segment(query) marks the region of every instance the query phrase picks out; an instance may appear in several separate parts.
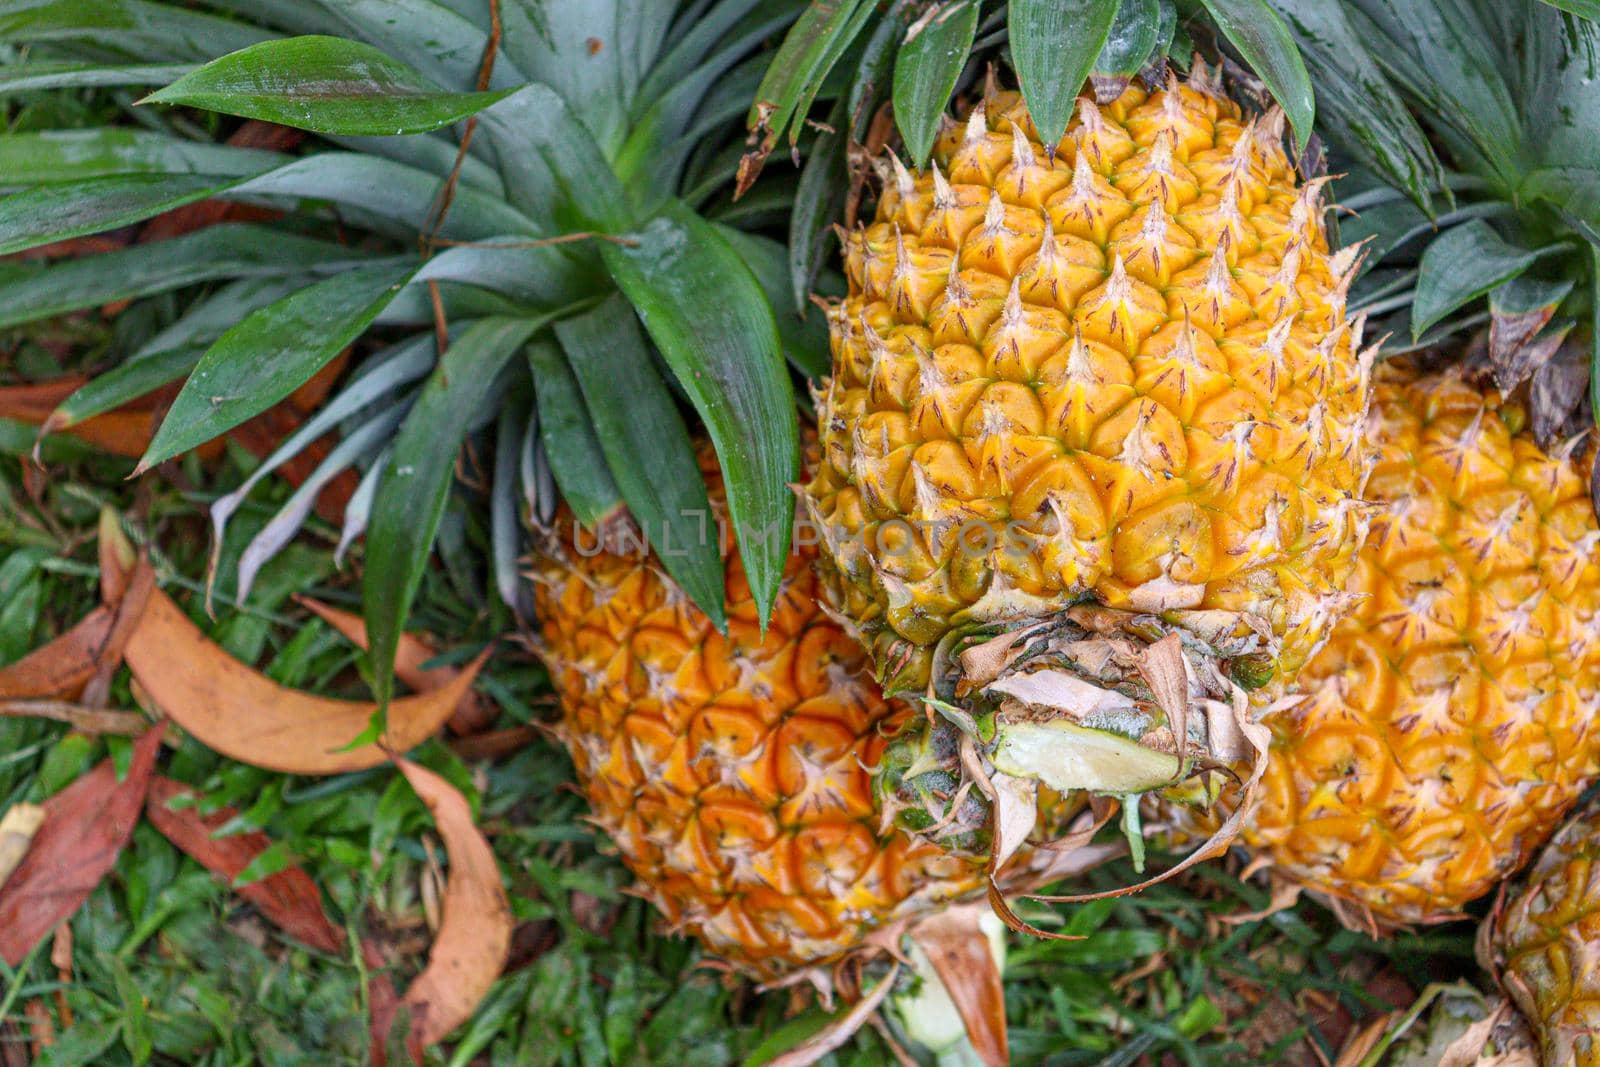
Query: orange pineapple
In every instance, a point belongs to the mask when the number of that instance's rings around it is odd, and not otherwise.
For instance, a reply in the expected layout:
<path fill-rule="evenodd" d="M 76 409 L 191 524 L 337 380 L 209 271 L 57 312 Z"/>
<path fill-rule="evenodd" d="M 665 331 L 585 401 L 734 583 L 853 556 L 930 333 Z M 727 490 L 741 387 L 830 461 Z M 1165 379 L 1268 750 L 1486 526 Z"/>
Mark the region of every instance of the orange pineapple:
<path fill-rule="evenodd" d="M 1288 875 L 1391 924 L 1450 918 L 1521 865 L 1551 832 L 1600 767 L 1600 544 L 1583 465 L 1566 451 L 1547 455 L 1531 438 L 1524 409 L 1451 373 L 1427 375 L 1404 363 L 1386 369 L 1377 388 L 1371 434 L 1381 453 L 1367 492 L 1381 507 L 1349 588 L 1362 602 L 1300 676 L 1309 700 L 1275 722 L 1271 764 L 1247 836 Z"/>

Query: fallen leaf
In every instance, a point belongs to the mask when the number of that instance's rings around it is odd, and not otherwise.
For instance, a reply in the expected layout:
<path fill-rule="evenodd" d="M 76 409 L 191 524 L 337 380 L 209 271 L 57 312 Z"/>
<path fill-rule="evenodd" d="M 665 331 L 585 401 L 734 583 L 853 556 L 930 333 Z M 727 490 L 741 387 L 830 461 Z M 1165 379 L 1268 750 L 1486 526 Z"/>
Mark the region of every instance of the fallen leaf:
<path fill-rule="evenodd" d="M 114 609 L 113 621 L 106 639 L 99 650 L 98 663 L 94 675 L 84 687 L 81 702 L 91 708 L 104 708 L 108 702 L 111 684 L 124 658 L 126 646 L 140 624 L 150 595 L 155 587 L 155 575 L 147 557 L 142 555 L 137 561 L 126 588 L 116 604 L 107 606 Z"/>
<path fill-rule="evenodd" d="M 445 779 L 413 762 L 398 758 L 397 765 L 433 815 L 450 862 L 442 905 L 443 917 L 425 969 L 411 984 L 401 1001 L 386 1019 L 375 1016 L 375 1034 L 387 1035 L 400 1005 L 410 1010 L 411 1021 L 410 1047 L 419 1061 L 421 1047 L 437 1043 L 470 1017 L 506 966 L 514 923 L 493 851 L 474 822 L 468 800 Z"/>
<path fill-rule="evenodd" d="M 74 698 L 94 676 L 114 622 L 114 611 L 106 607 L 99 607 L 87 615 L 68 631 L 16 662 L 0 669 L 0 700 L 59 698 Z"/>
<path fill-rule="evenodd" d="M 43 822 L 46 814 L 43 808 L 32 803 L 20 802 L 7 809 L 0 819 L 0 888 L 5 884 L 27 853 L 36 834 Z"/>
<path fill-rule="evenodd" d="M 438 651 L 427 641 L 411 633 L 402 633 L 396 655 L 394 670 L 397 678 L 414 691 L 427 692 L 443 688 L 457 681 L 461 670 L 453 666 L 424 667 L 426 663 L 437 657 Z M 364 651 L 368 648 L 365 621 L 361 616 L 335 608 L 309 597 L 296 595 L 294 599 Z M 478 733 L 492 723 L 496 714 L 492 705 L 477 690 L 469 690 L 450 717 L 449 726 L 458 736 Z"/>
<path fill-rule="evenodd" d="M 149 724 L 149 720 L 139 713 L 110 710 L 57 700 L 0 700 L 0 717 L 42 718 L 66 723 L 82 733 L 133 737 L 142 734 Z"/>
<path fill-rule="evenodd" d="M 248 832 L 216 837 L 214 832 L 238 815 L 234 809 L 224 807 L 203 816 L 192 806 L 173 808 L 174 799 L 199 797 L 189 786 L 158 775 L 150 783 L 145 809 L 152 824 L 178 848 L 231 885 L 241 872 L 273 843 L 264 832 Z M 319 889 L 303 869 L 295 865 L 234 890 L 296 941 L 333 956 L 343 952 L 345 935 L 327 916 Z"/>
<path fill-rule="evenodd" d="M 110 870 L 137 823 L 165 727 L 158 723 L 136 742 L 125 780 L 118 782 L 113 762 L 108 758 L 44 804 L 46 816 L 26 856 L 0 892 L 0 958 L 15 968 L 56 925 L 71 916 Z"/>
<path fill-rule="evenodd" d="M 285 687 L 239 661 L 210 640 L 166 594 L 157 589 L 150 594 L 142 620 L 129 640 L 123 656 L 136 679 L 159 708 L 208 748 L 241 762 L 285 773 L 324 775 L 365 769 L 387 762 L 390 752 L 405 752 L 437 733 L 470 686 L 489 655 L 486 650 L 443 689 L 390 701 L 382 745 L 371 743 L 346 749 L 370 724 L 377 711 L 376 703 L 323 698 Z M 117 603 L 126 588 L 134 553 L 113 512 L 102 513 L 100 544 L 102 597 Z"/>
<path fill-rule="evenodd" d="M 961 1018 L 971 1043 L 984 1067 L 1003 1067 L 1010 1063 L 1002 977 L 989 940 L 979 922 L 980 906 L 969 905 L 944 909 L 913 927 L 909 934 L 929 960 Z"/>

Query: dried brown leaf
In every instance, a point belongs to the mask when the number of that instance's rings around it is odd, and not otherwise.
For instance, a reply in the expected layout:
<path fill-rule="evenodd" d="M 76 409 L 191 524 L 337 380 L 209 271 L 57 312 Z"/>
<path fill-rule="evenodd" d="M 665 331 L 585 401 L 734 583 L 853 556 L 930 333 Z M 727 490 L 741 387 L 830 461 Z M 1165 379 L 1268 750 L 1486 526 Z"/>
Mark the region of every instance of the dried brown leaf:
<path fill-rule="evenodd" d="M 443 918 L 425 970 L 413 982 L 402 999 L 412 1018 L 411 1041 L 413 1047 L 435 1044 L 469 1018 L 503 970 L 509 951 L 513 924 L 508 902 L 492 849 L 475 824 L 466 798 L 444 778 L 402 758 L 396 763 L 433 815 L 450 862 L 443 902 Z M 388 1034 L 390 1019 L 376 1019 L 380 1033 Z"/>
<path fill-rule="evenodd" d="M 132 759 L 125 779 L 119 782 L 113 762 L 108 758 L 44 804 L 46 817 L 23 861 L 0 891 L 0 957 L 14 968 L 60 922 L 72 915 L 110 870 L 136 825 L 157 756 L 164 727 L 159 723 L 134 743 Z"/>
<path fill-rule="evenodd" d="M 20 802 L 7 809 L 0 819 L 0 888 L 4 885 L 28 852 L 34 837 L 42 825 L 46 814 L 41 806 L 25 802 Z"/>
<path fill-rule="evenodd" d="M 68 631 L 16 662 L 0 669 L 0 700 L 75 698 L 94 676 L 113 624 L 114 614 L 111 608 L 99 607 L 86 616 Z"/>
<path fill-rule="evenodd" d="M 184 784 L 157 775 L 151 780 L 145 808 L 152 824 L 177 847 L 229 884 L 273 843 L 265 833 L 249 832 L 216 837 L 215 832 L 238 814 L 234 809 L 224 807 L 202 816 L 193 806 L 171 807 L 178 798 L 198 799 L 198 794 Z M 302 868 L 292 866 L 234 890 L 292 938 L 331 956 L 343 952 L 345 935 L 327 916 L 319 889 Z"/>
<path fill-rule="evenodd" d="M 988 938 L 979 921 L 979 906 L 969 905 L 947 908 L 912 927 L 910 937 L 923 950 L 956 1007 L 972 1045 L 985 1067 L 1003 1067 L 1010 1062 L 1002 976 Z"/>
<path fill-rule="evenodd" d="M 872 990 L 860 998 L 848 1012 L 801 1044 L 767 1061 L 766 1067 L 809 1067 L 845 1044 L 865 1023 L 891 991 L 898 978 L 902 964 L 894 962 L 887 973 Z"/>
<path fill-rule="evenodd" d="M 411 633 L 403 633 L 398 644 L 394 669 L 396 677 L 415 692 L 430 692 L 450 685 L 458 680 L 461 670 L 452 666 L 424 667 L 428 662 L 437 657 L 438 651 L 427 641 Z M 360 616 L 340 610 L 309 597 L 295 596 L 296 602 L 311 611 L 363 651 L 368 648 L 365 622 Z M 469 690 L 451 716 L 448 725 L 458 735 L 475 734 L 488 727 L 496 716 L 496 711 L 486 698 L 475 690 Z"/>

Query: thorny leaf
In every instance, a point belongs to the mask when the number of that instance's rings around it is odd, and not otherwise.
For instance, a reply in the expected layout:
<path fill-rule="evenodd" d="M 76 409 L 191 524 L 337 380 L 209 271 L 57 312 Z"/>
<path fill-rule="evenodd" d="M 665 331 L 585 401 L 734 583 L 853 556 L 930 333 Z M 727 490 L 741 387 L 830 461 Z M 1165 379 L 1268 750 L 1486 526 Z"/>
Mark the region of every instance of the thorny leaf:
<path fill-rule="evenodd" d="M 157 724 L 136 741 L 125 779 L 119 782 L 113 762 L 108 758 L 44 804 L 46 816 L 25 858 L 0 891 L 0 958 L 16 968 L 40 940 L 65 919 L 72 915 L 111 869 L 137 823 L 164 732 L 164 724 Z"/>
<path fill-rule="evenodd" d="M 451 863 L 443 901 L 443 918 L 425 970 L 413 982 L 402 999 L 412 1018 L 409 1046 L 420 1062 L 420 1047 L 435 1044 L 470 1017 L 501 973 L 509 952 L 513 921 L 495 857 L 486 839 L 474 823 L 466 798 L 443 778 L 405 759 L 395 762 L 432 813 Z M 389 1034 L 396 1013 L 391 1012 L 385 1017 L 374 1014 L 374 1034 L 380 1038 Z"/>
<path fill-rule="evenodd" d="M 155 703 L 190 734 L 212 750 L 253 766 L 295 774 L 331 774 L 370 768 L 389 760 L 389 752 L 404 752 L 437 733 L 458 704 L 488 657 L 487 651 L 465 668 L 450 686 L 390 702 L 383 743 L 345 748 L 366 730 L 377 711 L 377 704 L 319 697 L 282 686 L 239 661 L 209 639 L 165 593 L 155 589 L 124 653 L 128 666 Z M 103 596 L 113 600 L 121 595 L 132 550 L 109 511 L 102 517 L 100 551 Z"/>
<path fill-rule="evenodd" d="M 203 816 L 192 806 L 177 808 L 169 806 L 178 798 L 196 798 L 189 786 L 158 775 L 151 780 L 145 808 L 152 824 L 178 848 L 231 885 L 242 871 L 273 843 L 264 833 L 250 832 L 218 837 L 214 833 L 239 814 L 234 808 L 223 807 Z M 333 956 L 344 950 L 344 933 L 332 924 L 324 909 L 320 891 L 301 867 L 292 866 L 235 890 L 296 941 Z"/>

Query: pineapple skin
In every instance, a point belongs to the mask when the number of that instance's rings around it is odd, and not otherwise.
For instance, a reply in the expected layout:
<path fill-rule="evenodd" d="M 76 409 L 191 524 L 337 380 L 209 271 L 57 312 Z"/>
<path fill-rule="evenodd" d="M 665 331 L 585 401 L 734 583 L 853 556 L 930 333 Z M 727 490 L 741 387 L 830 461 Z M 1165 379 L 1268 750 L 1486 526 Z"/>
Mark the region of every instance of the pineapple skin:
<path fill-rule="evenodd" d="M 1600 567 L 1593 561 L 1600 542 L 1585 479 L 1574 459 L 1543 453 L 1524 429 L 1526 412 L 1450 373 L 1427 375 L 1402 362 L 1379 374 L 1370 432 L 1380 452 L 1367 492 L 1381 506 L 1349 588 L 1363 599 L 1300 677 L 1307 701 L 1275 719 L 1271 761 L 1246 836 L 1293 879 L 1353 905 L 1383 925 L 1445 920 L 1519 867 L 1552 831 L 1600 767 L 1600 641 Z"/>
<path fill-rule="evenodd" d="M 1503 987 L 1533 1028 L 1542 1047 L 1544 1063 L 1591 1067 L 1600 1067 L 1600 970 L 1594 963 L 1600 956 L 1600 814 L 1590 808 L 1558 830 L 1528 875 L 1523 890 L 1491 919 L 1492 962 Z"/>
<path fill-rule="evenodd" d="M 1201 628 L 1258 643 L 1280 683 L 1292 677 L 1348 605 L 1340 590 L 1365 531 L 1360 428 L 1367 402 L 1367 365 L 1355 357 L 1360 331 L 1343 310 L 1354 257 L 1330 258 L 1317 182 L 1299 186 L 1281 148 L 1282 114 L 1250 120 L 1202 78 L 1148 94 L 1135 84 L 1105 108 L 1081 97 L 1071 128 L 1050 158 L 1018 94 L 989 90 L 966 124 L 946 129 L 920 177 L 896 165 L 872 224 L 844 236 L 849 295 L 830 310 L 834 371 L 818 402 L 823 458 L 805 492 L 834 606 L 854 625 L 894 690 L 925 685 L 936 643 L 968 625 L 1018 626 L 1090 599 L 1119 610 L 1196 613 Z"/>
<path fill-rule="evenodd" d="M 727 633 L 725 637 L 634 541 L 613 541 L 605 552 L 587 532 L 572 538 L 571 518 L 564 516 L 565 534 L 534 562 L 535 605 L 542 623 L 542 650 L 563 709 L 561 731 L 597 824 L 608 833 L 638 881 L 638 892 L 662 911 L 672 929 L 698 937 L 711 951 L 755 977 L 774 980 L 801 968 L 829 964 L 861 947 L 870 935 L 981 891 L 985 857 L 914 842 L 882 816 L 873 774 L 896 733 L 915 712 L 882 696 L 863 650 L 822 608 L 809 553 L 792 553 L 764 639 L 757 610 L 736 551 L 726 546 Z M 701 454 L 714 509 L 722 516 L 724 496 L 711 451 Z"/>

